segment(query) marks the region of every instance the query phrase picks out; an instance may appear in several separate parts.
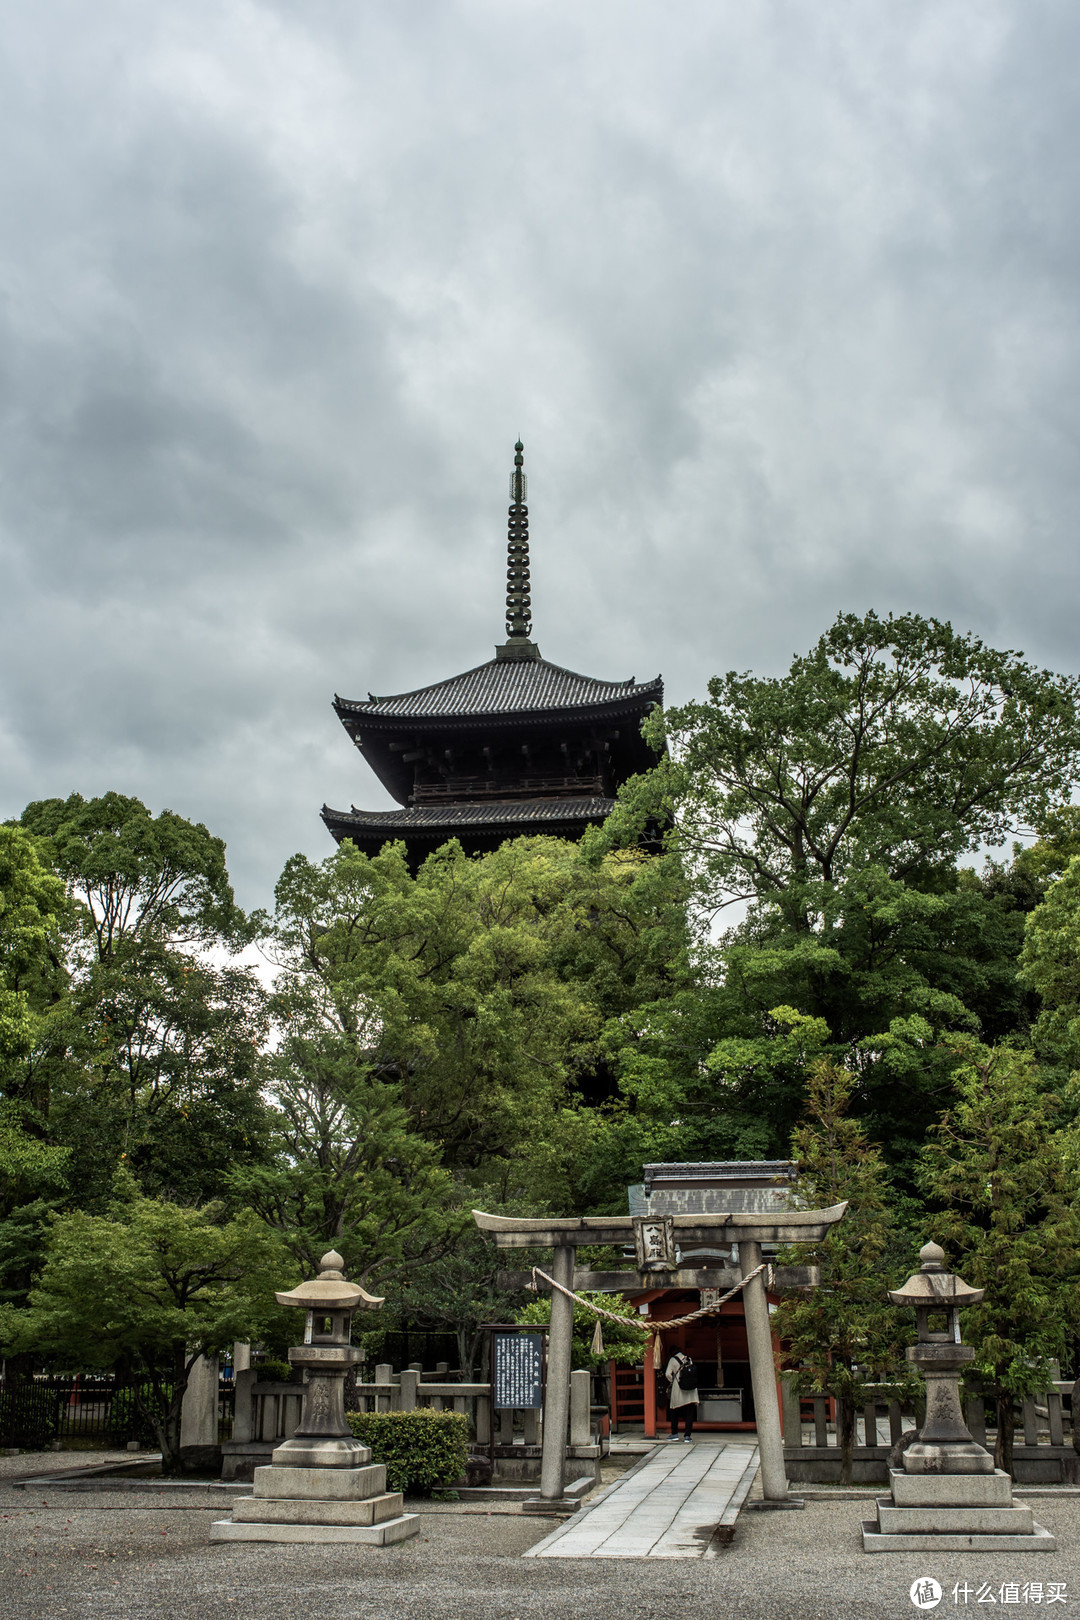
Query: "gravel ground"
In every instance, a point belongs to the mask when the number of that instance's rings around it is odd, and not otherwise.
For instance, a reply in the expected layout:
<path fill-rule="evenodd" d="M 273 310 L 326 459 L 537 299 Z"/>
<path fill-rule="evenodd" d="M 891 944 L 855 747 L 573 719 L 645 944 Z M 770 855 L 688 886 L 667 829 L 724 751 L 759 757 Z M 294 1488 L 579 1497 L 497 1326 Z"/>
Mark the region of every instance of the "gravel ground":
<path fill-rule="evenodd" d="M 13 1477 L 19 1478 L 40 1473 L 66 1471 L 82 1467 L 97 1466 L 106 1463 L 130 1462 L 135 1454 L 125 1451 L 87 1451 L 37 1452 L 20 1451 L 14 1455 L 0 1455 L 0 1481 Z"/>
<path fill-rule="evenodd" d="M 626 1620 L 701 1620 L 712 1616 L 756 1620 L 846 1620 L 850 1617 L 915 1617 L 908 1590 L 916 1576 L 932 1575 L 946 1591 L 936 1614 L 988 1613 L 975 1597 L 985 1582 L 999 1603 L 1002 1582 L 1042 1581 L 1045 1598 L 1049 1581 L 1065 1585 L 1068 1602 L 1048 1609 L 1062 1618 L 1080 1608 L 1080 1498 L 1038 1499 L 1035 1515 L 1059 1537 L 1059 1552 L 1047 1554 L 864 1555 L 858 1529 L 871 1504 L 861 1502 L 810 1502 L 804 1512 L 744 1512 L 733 1544 L 709 1560 L 521 1560 L 520 1553 L 550 1531 L 550 1522 L 521 1515 L 515 1505 L 488 1510 L 468 1504 L 410 1503 L 423 1514 L 420 1538 L 393 1549 L 208 1543 L 209 1524 L 228 1510 L 202 1493 L 179 1492 L 165 1500 L 146 1492 L 31 1492 L 0 1485 L 0 1614 L 20 1620 L 324 1620 Z M 968 1603 L 953 1601 L 953 1584 L 966 1581 L 972 1588 Z M 1021 1601 L 1012 1612 L 1030 1616 L 1035 1605 Z"/>

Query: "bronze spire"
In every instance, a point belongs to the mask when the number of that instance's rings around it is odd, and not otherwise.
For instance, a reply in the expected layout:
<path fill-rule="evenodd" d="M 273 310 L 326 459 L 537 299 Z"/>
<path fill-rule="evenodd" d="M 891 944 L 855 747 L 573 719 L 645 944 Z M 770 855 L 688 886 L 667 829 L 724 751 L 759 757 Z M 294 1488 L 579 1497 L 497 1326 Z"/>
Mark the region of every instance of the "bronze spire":
<path fill-rule="evenodd" d="M 531 639 L 531 606 L 528 533 L 527 480 L 523 468 L 523 445 L 520 439 L 515 444 L 514 468 L 510 476 L 510 500 L 508 527 L 506 621 L 507 643 L 496 649 L 498 657 L 538 657 L 539 653 Z"/>

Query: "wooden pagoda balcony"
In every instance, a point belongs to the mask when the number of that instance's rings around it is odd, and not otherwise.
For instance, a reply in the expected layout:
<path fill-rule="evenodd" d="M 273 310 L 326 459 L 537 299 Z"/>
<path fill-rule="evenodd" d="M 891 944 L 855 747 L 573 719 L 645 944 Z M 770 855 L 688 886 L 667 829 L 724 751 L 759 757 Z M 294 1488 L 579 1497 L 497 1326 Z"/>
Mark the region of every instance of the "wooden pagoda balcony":
<path fill-rule="evenodd" d="M 474 777 L 451 778 L 437 783 L 417 784 L 409 799 L 414 804 L 452 803 L 473 800 L 500 800 L 545 797 L 577 797 L 604 796 L 605 791 L 602 776 L 541 776 L 516 778 Z"/>

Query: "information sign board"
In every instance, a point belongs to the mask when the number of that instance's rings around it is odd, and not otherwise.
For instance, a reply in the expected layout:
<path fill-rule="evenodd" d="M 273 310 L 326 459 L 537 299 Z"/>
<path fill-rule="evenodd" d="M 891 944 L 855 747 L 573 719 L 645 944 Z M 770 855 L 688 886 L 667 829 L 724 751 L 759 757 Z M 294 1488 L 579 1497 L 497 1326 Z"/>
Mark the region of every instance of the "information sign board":
<path fill-rule="evenodd" d="M 513 1334 L 496 1332 L 493 1336 L 493 1404 L 495 1409 L 539 1409 L 542 1405 L 542 1377 L 543 1335 L 538 1333 Z"/>

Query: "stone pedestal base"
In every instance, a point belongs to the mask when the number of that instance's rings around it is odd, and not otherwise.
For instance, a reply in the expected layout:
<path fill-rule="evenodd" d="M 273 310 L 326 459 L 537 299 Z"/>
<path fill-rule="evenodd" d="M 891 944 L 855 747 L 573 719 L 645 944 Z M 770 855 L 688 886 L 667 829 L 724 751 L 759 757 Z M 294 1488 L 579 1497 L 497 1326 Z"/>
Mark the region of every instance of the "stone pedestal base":
<path fill-rule="evenodd" d="M 310 1467 L 277 1464 L 255 1468 L 254 1495 L 236 1501 L 231 1518 L 212 1524 L 210 1540 L 307 1543 L 346 1542 L 385 1545 L 401 1541 L 419 1533 L 419 1515 L 404 1513 L 401 1493 L 386 1491 L 386 1466 L 370 1464 L 370 1450 L 358 1446 L 354 1455 L 357 1467 Z"/>
<path fill-rule="evenodd" d="M 1029 1508 L 1013 1500 L 1011 1476 L 997 1469 L 988 1474 L 916 1474 L 894 1469 L 890 1474 L 892 1495 L 878 1499 L 877 1519 L 863 1522 L 863 1547 L 866 1552 L 897 1551 L 1047 1551 L 1056 1549 L 1055 1537 L 1035 1521 Z"/>
<path fill-rule="evenodd" d="M 330 1525 L 276 1524 L 260 1524 L 238 1523 L 233 1520 L 218 1521 L 211 1526 L 211 1541 L 235 1541 L 314 1544 L 323 1543 L 347 1543 L 385 1546 L 400 1542 L 419 1534 L 419 1515 L 408 1514 L 371 1527 Z"/>

